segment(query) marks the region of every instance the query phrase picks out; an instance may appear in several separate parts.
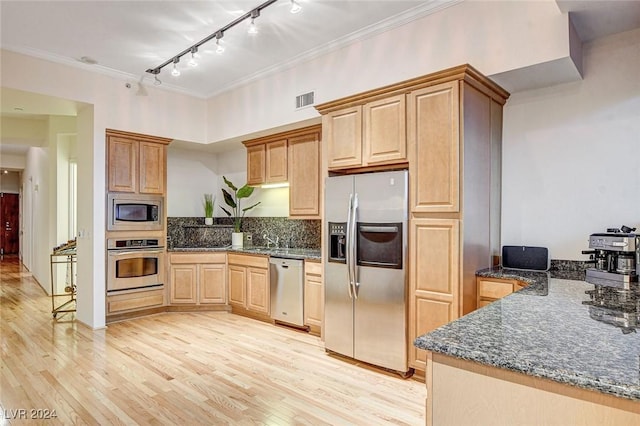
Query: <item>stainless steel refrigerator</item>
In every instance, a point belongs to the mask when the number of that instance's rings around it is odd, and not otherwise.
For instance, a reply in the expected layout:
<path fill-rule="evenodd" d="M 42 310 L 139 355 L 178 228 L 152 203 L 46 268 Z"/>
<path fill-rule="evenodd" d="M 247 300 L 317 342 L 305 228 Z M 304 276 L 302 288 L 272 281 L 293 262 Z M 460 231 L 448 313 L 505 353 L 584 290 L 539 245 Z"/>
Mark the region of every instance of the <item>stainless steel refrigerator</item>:
<path fill-rule="evenodd" d="M 325 256 L 325 304 L 324 327 L 325 349 L 378 366 L 403 373 L 407 372 L 406 261 L 408 202 L 408 171 L 393 171 L 344 176 L 327 177 L 325 188 L 325 213 L 328 252 Z"/>

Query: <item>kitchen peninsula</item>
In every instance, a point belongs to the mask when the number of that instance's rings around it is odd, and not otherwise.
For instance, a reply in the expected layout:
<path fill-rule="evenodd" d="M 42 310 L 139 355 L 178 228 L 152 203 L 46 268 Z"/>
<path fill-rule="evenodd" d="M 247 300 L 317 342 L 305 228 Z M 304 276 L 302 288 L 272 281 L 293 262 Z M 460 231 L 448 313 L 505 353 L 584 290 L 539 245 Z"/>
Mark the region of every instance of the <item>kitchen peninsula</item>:
<path fill-rule="evenodd" d="M 512 270 L 490 269 L 477 273 L 483 277 L 520 279 L 530 284 L 524 288 L 416 339 L 413 345 L 427 351 L 427 424 L 574 424 L 613 425 L 640 424 L 640 337 L 635 329 L 624 328 L 597 320 L 590 307 L 582 303 L 590 300 L 587 292 L 595 287 L 579 278 L 545 273 L 524 273 Z"/>

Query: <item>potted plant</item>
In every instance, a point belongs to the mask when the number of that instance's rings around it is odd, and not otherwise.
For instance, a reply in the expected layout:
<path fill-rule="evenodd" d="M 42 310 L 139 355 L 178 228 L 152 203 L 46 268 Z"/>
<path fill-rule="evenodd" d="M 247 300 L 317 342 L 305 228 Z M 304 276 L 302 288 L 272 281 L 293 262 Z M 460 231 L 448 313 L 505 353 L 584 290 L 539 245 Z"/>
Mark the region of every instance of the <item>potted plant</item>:
<path fill-rule="evenodd" d="M 215 197 L 209 193 L 204 193 L 204 199 L 203 204 L 205 216 L 205 225 L 213 225 L 213 216 L 215 201 Z"/>
<path fill-rule="evenodd" d="M 223 177 L 225 184 L 229 187 L 230 191 L 222 188 L 225 203 L 229 206 L 229 210 L 228 210 L 221 206 L 222 209 L 228 216 L 233 218 L 234 231 L 232 234 L 232 248 L 242 248 L 243 244 L 243 235 L 241 231 L 241 227 L 242 221 L 247 211 L 257 206 L 260 202 L 244 208 L 241 207 L 241 199 L 246 198 L 252 195 L 254 188 L 246 184 L 239 188 L 236 186 L 224 176 Z"/>

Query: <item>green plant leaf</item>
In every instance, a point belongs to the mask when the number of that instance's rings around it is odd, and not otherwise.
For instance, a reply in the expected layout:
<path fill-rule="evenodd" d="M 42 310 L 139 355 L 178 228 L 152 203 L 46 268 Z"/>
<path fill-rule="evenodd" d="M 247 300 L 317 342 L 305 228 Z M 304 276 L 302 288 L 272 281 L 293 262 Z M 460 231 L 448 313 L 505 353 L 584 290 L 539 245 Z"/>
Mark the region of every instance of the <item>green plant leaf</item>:
<path fill-rule="evenodd" d="M 220 207 L 227 215 L 231 217 L 232 216 L 231 212 L 224 208 L 225 207 Z"/>
<path fill-rule="evenodd" d="M 223 175 L 223 179 L 226 184 L 230 189 L 234 191 L 234 192 L 238 190 L 238 188 L 230 181 L 224 176 Z"/>
<path fill-rule="evenodd" d="M 233 197 L 227 190 L 223 189 L 222 190 L 224 197 L 225 203 L 233 209 L 235 209 L 237 206 L 235 201 Z"/>
<path fill-rule="evenodd" d="M 246 184 L 238 190 L 236 194 L 236 196 L 238 199 L 242 198 L 246 198 L 250 196 L 254 191 L 254 187 L 249 186 Z"/>
<path fill-rule="evenodd" d="M 243 208 L 242 211 L 245 212 L 255 207 L 261 203 L 262 202 L 259 202 L 255 203 L 255 204 L 248 207 Z"/>

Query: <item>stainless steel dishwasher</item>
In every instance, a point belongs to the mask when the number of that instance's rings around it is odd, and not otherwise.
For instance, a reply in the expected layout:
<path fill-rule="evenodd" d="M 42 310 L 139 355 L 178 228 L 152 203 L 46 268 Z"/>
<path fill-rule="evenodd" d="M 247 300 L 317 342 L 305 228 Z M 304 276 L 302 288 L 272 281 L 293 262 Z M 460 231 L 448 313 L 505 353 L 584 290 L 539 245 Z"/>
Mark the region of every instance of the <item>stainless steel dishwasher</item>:
<path fill-rule="evenodd" d="M 271 309 L 271 318 L 277 321 L 300 327 L 304 327 L 304 317 L 303 313 L 304 297 L 303 260 L 288 259 L 286 258 L 270 257 L 270 287 Z"/>

